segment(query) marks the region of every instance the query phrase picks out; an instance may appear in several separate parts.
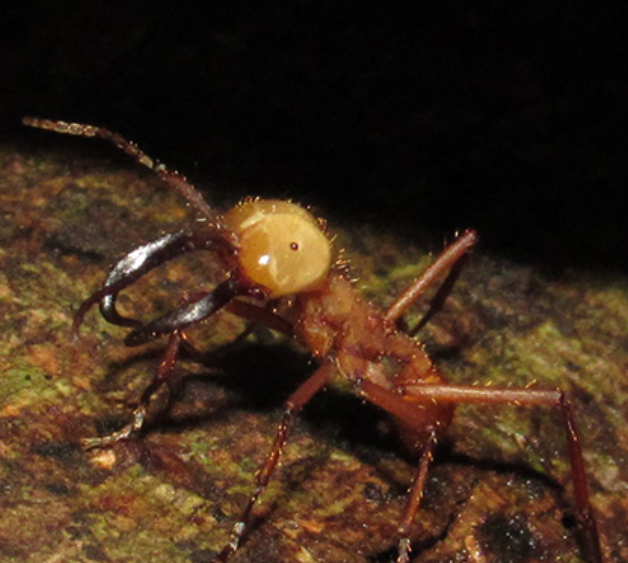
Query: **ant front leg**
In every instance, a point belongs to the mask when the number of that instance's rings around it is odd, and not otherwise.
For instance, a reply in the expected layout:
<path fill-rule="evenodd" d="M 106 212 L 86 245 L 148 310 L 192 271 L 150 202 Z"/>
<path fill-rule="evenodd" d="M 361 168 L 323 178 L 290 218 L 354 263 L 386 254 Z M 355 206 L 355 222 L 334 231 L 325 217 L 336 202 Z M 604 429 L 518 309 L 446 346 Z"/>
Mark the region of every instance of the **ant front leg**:
<path fill-rule="evenodd" d="M 142 428 L 150 400 L 155 393 L 163 384 L 168 382 L 174 371 L 181 344 L 187 342 L 182 331 L 186 327 L 209 317 L 222 308 L 237 295 L 244 294 L 247 290 L 240 287 L 240 283 L 235 278 L 230 278 L 217 286 L 212 292 L 200 294 L 193 299 L 185 297 L 183 305 L 145 325 L 138 327 L 125 337 L 125 345 L 130 346 L 141 345 L 165 334 L 169 334 L 169 339 L 165 354 L 153 379 L 144 391 L 138 405 L 133 414 L 133 421 L 122 429 L 109 435 L 97 438 L 86 439 L 82 442 L 85 448 L 106 447 L 118 441 L 127 439 Z"/>
<path fill-rule="evenodd" d="M 144 425 L 146 414 L 151 398 L 163 384 L 168 382 L 174 371 L 183 334 L 179 331 L 175 331 L 170 336 L 165 354 L 160 363 L 157 371 L 153 379 L 143 392 L 138 405 L 134 410 L 132 422 L 125 426 L 121 429 L 108 435 L 99 437 L 82 439 L 81 443 L 85 449 L 108 447 L 119 441 L 128 439 L 134 434 L 138 433 Z"/>

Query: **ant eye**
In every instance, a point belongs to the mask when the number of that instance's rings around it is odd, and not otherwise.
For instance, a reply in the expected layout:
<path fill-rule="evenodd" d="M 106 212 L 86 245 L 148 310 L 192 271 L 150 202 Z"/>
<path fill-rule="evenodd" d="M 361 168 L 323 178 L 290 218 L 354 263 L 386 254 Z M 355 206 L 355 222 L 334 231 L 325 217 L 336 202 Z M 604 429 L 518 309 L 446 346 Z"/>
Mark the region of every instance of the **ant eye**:
<path fill-rule="evenodd" d="M 314 216 L 300 206 L 289 202 L 274 200 L 255 200 L 242 202 L 224 216 L 224 225 L 237 235 L 239 244 L 239 260 L 242 273 L 252 281 L 270 290 L 270 297 L 275 297 L 314 290 L 318 288 L 326 278 L 331 264 L 331 244 Z"/>

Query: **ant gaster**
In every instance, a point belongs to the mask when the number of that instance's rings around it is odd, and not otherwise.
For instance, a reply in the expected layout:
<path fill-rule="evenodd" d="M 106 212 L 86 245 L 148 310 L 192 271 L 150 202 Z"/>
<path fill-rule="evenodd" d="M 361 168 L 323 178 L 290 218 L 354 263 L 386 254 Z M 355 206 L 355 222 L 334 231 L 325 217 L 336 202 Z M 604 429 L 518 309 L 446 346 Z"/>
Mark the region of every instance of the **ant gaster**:
<path fill-rule="evenodd" d="M 555 409 L 562 419 L 568 448 L 578 522 L 587 539 L 592 561 L 602 563 L 602 558 L 596 523 L 591 509 L 582 452 L 570 404 L 562 390 L 512 389 L 454 385 L 447 383 L 420 344 L 399 328 L 401 317 L 412 303 L 440 279 L 445 278 L 420 326 L 441 308 L 478 236 L 472 229 L 464 232 L 383 312 L 357 297 L 354 287 L 332 257 L 331 241 L 322 223 L 303 207 L 283 200 L 247 199 L 222 216 L 208 206 L 196 189 L 182 176 L 150 158 L 135 145 L 117 134 L 95 126 L 24 117 L 23 124 L 64 134 L 104 138 L 158 174 L 166 183 L 180 192 L 207 221 L 203 229 L 166 235 L 133 250 L 114 266 L 101 288 L 82 303 L 74 319 L 75 334 L 88 310 L 97 303 L 106 321 L 132 329 L 123 342 L 132 347 L 166 335 L 168 339 L 165 355 L 152 381 L 142 394 L 131 423 L 111 435 L 83 440 L 86 447 L 104 447 L 126 438 L 141 429 L 152 394 L 171 378 L 181 346 L 190 346 L 184 329 L 207 318 L 221 309 L 291 336 L 309 349 L 320 365 L 317 370 L 285 401 L 283 418 L 270 451 L 255 478 L 255 488 L 227 542 L 214 561 L 225 563 L 236 551 L 251 522 L 251 513 L 273 474 L 294 419 L 303 406 L 335 376 L 348 378 L 355 394 L 389 413 L 404 443 L 417 460 L 416 474 L 398 525 L 398 563 L 408 563 L 411 551 L 410 528 L 419 508 L 435 446 L 448 427 L 456 404 L 541 406 Z M 159 265 L 183 253 L 201 250 L 216 252 L 228 276 L 211 291 L 186 297 L 177 308 L 147 323 L 120 315 L 115 305 L 119 292 Z M 273 305 L 290 295 L 289 310 L 279 315 Z"/>

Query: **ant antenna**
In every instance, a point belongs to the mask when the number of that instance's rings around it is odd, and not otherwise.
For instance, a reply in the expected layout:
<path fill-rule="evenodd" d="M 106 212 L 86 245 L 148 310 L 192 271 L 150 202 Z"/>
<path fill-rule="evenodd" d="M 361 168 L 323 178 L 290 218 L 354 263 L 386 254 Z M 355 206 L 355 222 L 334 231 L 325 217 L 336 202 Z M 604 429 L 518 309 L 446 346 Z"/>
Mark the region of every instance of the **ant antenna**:
<path fill-rule="evenodd" d="M 175 189 L 206 218 L 214 220 L 216 214 L 204 200 L 198 191 L 187 181 L 185 177 L 176 171 L 168 169 L 165 165 L 153 159 L 146 154 L 133 142 L 116 133 L 104 128 L 91 125 L 29 117 L 24 117 L 21 122 L 26 126 L 55 132 L 61 134 L 104 139 L 135 159 L 140 164 L 155 172 L 164 182 Z"/>

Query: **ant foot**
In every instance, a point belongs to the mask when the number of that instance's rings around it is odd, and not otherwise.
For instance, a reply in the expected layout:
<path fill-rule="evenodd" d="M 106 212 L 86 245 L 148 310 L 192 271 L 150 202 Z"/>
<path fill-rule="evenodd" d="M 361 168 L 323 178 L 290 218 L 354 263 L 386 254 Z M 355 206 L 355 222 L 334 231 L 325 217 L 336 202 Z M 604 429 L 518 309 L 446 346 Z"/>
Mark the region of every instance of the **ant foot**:
<path fill-rule="evenodd" d="M 399 541 L 398 550 L 398 554 L 397 563 L 409 563 L 410 559 L 411 545 L 410 539 L 406 537 L 402 537 Z"/>
<path fill-rule="evenodd" d="M 105 436 L 89 438 L 83 438 L 79 441 L 85 450 L 97 448 L 106 448 L 120 441 L 127 440 L 134 434 L 138 433 L 141 429 L 144 423 L 146 410 L 143 406 L 139 406 L 133 413 L 133 421 L 119 430 Z"/>

